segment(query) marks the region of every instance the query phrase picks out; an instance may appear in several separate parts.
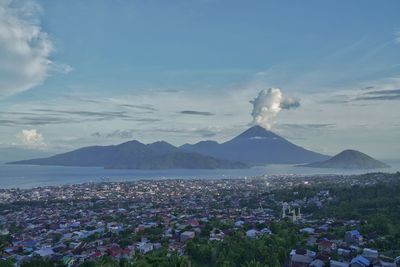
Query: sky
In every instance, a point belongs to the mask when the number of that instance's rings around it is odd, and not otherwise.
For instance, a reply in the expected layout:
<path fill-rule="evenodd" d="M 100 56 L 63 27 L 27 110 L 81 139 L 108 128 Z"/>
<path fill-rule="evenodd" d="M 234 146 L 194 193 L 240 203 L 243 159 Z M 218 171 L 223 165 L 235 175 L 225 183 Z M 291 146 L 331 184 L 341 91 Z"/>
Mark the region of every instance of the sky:
<path fill-rule="evenodd" d="M 295 101 L 293 108 L 285 108 L 282 103 L 272 112 L 263 112 L 269 116 L 266 127 L 291 141 L 308 149 L 331 155 L 348 148 L 357 149 L 380 159 L 400 159 L 400 28 L 400 1 L 362 1 L 358 0 L 316 1 L 157 0 L 140 1 L 104 0 L 71 1 L 51 0 L 0 0 L 0 148 L 26 149 L 52 153 L 71 150 L 82 146 L 115 144 L 134 139 L 147 143 L 162 140 L 178 145 L 206 140 L 225 141 L 245 130 L 259 120 L 254 117 L 255 104 L 262 91 L 266 94 L 271 87 L 281 101 Z"/>

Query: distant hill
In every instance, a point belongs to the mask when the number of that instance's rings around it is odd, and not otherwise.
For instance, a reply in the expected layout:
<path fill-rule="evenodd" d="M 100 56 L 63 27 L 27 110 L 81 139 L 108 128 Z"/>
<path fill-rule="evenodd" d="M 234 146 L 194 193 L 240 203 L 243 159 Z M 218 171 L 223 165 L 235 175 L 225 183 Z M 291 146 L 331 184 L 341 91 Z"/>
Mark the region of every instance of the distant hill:
<path fill-rule="evenodd" d="M 303 148 L 292 143 L 278 135 L 259 126 L 253 126 L 236 137 L 226 142 L 220 144 L 214 141 L 204 141 L 194 144 L 186 144 L 180 147 L 182 149 L 189 152 L 194 152 L 218 158 L 229 160 L 244 162 L 251 164 L 267 164 L 271 163 L 280 164 L 308 163 L 316 161 L 320 161 L 328 159 L 329 157 Z"/>
<path fill-rule="evenodd" d="M 345 150 L 325 161 L 317 162 L 304 165 L 300 165 L 303 167 L 324 168 L 330 168 L 351 169 L 373 169 L 386 168 L 391 167 L 386 164 L 375 159 L 361 152 L 354 150 Z"/>
<path fill-rule="evenodd" d="M 161 141 L 147 145 L 135 140 L 117 145 L 105 146 L 96 146 L 86 147 L 69 152 L 49 157 L 12 162 L 10 164 L 48 165 L 64 166 L 101 167 L 113 169 L 206 169 L 221 169 L 246 168 L 247 164 L 218 159 L 213 157 L 192 152 L 179 151 L 180 149 L 166 142 Z"/>

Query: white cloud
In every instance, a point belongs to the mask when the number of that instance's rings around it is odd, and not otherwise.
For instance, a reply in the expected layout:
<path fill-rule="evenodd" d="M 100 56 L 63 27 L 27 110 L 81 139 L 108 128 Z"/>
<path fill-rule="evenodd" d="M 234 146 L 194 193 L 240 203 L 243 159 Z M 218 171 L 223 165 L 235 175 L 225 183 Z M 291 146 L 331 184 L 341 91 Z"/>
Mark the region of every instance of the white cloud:
<path fill-rule="evenodd" d="M 53 44 L 47 33 L 42 30 L 40 23 L 39 16 L 41 12 L 41 8 L 37 3 L 32 0 L 19 0 L 15 1 L 7 0 L 0 0 L 0 98 L 27 90 L 43 82 L 48 76 L 50 70 L 66 73 L 72 69 L 69 66 L 56 64 L 50 59 L 50 55 L 54 49 Z"/>
<path fill-rule="evenodd" d="M 41 147 L 45 146 L 43 135 L 40 133 L 35 129 L 31 129 L 29 130 L 23 130 L 16 135 L 17 139 L 25 145 L 29 147 Z"/>

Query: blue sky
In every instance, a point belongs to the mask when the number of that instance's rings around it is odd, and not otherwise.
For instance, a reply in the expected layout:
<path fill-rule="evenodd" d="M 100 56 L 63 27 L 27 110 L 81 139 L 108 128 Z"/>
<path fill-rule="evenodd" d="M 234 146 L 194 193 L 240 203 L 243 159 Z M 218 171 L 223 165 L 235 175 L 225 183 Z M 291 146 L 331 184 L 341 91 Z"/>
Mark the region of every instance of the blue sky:
<path fill-rule="evenodd" d="M 254 99 L 260 90 L 275 87 L 280 88 L 283 95 L 301 99 L 300 108 L 278 112 L 271 129 L 299 145 L 332 155 L 346 148 L 355 148 L 381 158 L 398 158 L 400 129 L 400 72 L 400 3 L 396 1 L 235 1 L 213 0 L 155 1 L 16 1 L 0 0 L 0 59 L 0 81 L 0 146 L 11 146 L 53 151 L 69 150 L 83 145 L 116 143 L 131 139 L 150 142 L 162 139 L 179 144 L 207 139 L 222 141 L 244 130 L 252 120 L 250 100 Z"/>

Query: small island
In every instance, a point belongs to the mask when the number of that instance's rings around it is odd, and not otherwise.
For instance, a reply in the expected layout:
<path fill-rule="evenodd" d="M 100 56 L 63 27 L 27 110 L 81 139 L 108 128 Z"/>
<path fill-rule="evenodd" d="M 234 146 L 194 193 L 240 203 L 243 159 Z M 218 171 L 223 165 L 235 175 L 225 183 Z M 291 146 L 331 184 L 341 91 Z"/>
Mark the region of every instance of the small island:
<path fill-rule="evenodd" d="M 348 149 L 343 151 L 329 159 L 325 161 L 311 163 L 298 166 L 303 167 L 322 168 L 343 169 L 373 169 L 390 168 L 390 166 L 367 155 L 359 151 L 355 150 Z"/>

